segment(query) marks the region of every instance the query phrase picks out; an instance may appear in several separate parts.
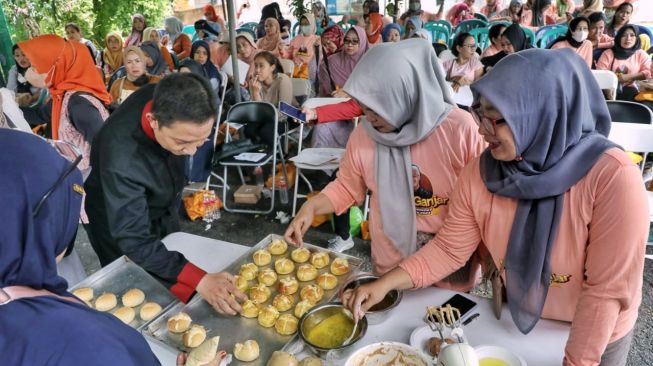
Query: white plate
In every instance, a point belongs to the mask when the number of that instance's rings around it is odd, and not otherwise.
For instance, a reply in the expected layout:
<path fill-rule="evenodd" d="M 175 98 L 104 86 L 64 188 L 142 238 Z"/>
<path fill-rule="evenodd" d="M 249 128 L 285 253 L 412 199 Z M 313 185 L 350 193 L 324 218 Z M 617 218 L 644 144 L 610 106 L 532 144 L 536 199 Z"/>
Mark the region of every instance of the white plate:
<path fill-rule="evenodd" d="M 427 343 L 430 338 L 435 337 L 439 337 L 439 333 L 436 331 L 432 331 L 430 327 L 427 325 L 422 327 L 417 328 L 410 334 L 409 344 L 413 347 L 419 350 L 428 358 L 434 358 L 428 353 Z M 442 331 L 445 338 L 450 337 L 451 329 L 446 328 Z M 468 344 L 467 338 L 463 335 L 463 343 Z"/>
<path fill-rule="evenodd" d="M 510 366 L 527 366 L 526 361 L 519 355 L 505 348 L 497 346 L 487 345 L 482 345 L 475 348 L 479 361 L 484 358 L 496 358 L 501 360 L 505 362 Z"/>
<path fill-rule="evenodd" d="M 418 365 L 429 366 L 433 364 L 430 358 L 426 357 L 418 350 L 405 344 L 397 342 L 381 342 L 368 345 L 358 350 L 348 358 L 345 366 L 375 366 L 388 365 L 400 355 L 409 362 L 410 365 Z"/>

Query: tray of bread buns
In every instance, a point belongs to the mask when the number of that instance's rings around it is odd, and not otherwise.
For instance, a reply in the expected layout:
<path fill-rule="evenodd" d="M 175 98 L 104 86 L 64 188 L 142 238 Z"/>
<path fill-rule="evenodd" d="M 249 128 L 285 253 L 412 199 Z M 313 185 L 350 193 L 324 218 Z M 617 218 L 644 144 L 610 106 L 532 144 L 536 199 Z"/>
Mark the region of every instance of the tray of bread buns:
<path fill-rule="evenodd" d="M 125 323 L 139 330 L 149 321 L 179 301 L 163 285 L 139 266 L 126 257 L 122 256 L 69 289 L 69 291 L 85 302 L 88 306 L 100 311 L 112 314 Z"/>
<path fill-rule="evenodd" d="M 177 350 L 188 351 L 202 343 L 204 338 L 220 336 L 220 348 L 234 355 L 234 363 L 246 365 L 265 365 L 274 351 L 280 350 L 295 337 L 299 318 L 312 307 L 334 299 L 351 274 L 359 273 L 362 263 L 361 259 L 306 243 L 302 249 L 287 244 L 281 236 L 272 234 L 265 238 L 224 270 L 236 276 L 236 284 L 249 298 L 242 303 L 243 314 L 235 316 L 220 315 L 205 301 L 197 296 L 187 304 L 176 304 L 142 329 L 143 334 Z"/>

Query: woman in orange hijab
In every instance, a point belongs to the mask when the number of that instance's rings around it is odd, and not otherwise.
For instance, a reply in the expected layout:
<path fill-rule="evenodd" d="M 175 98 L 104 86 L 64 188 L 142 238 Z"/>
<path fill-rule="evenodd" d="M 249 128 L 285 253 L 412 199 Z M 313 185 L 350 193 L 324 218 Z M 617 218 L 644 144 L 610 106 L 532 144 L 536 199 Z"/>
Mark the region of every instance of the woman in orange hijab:
<path fill-rule="evenodd" d="M 69 42 L 56 35 L 43 35 L 27 41 L 18 43 L 20 48 L 30 60 L 32 65 L 25 75 L 32 85 L 47 87 L 52 97 L 52 109 L 51 130 L 52 138 L 72 143 L 82 151 L 84 157 L 79 166 L 80 170 L 85 171 L 89 166 L 90 145 L 95 134 L 99 131 L 109 114 L 105 106 L 111 102 L 111 97 L 105 87 L 101 76 L 85 46 L 76 42 Z"/>
<path fill-rule="evenodd" d="M 378 13 L 369 13 L 369 19 L 366 25 L 366 32 L 369 44 L 372 45 L 382 43 L 382 38 L 381 36 L 383 28 L 383 17 Z"/>

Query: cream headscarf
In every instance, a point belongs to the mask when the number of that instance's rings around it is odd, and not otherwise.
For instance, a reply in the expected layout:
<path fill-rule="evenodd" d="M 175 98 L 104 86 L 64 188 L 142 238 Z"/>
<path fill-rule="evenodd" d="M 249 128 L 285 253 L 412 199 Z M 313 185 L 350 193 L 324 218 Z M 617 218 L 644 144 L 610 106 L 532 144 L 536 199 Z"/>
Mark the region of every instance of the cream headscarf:
<path fill-rule="evenodd" d="M 381 133 L 364 119 L 363 125 L 369 135 L 376 143 L 375 172 L 379 193 L 379 199 L 384 232 L 404 257 L 411 255 L 417 250 L 416 241 L 416 222 L 412 180 L 410 147 L 428 137 L 446 117 L 454 107 L 455 103 L 445 78 L 445 74 L 430 43 L 422 39 L 411 39 L 400 42 L 380 44 L 370 49 L 358 63 L 344 87 L 344 91 L 360 103 L 372 110 L 398 130 L 390 133 Z"/>

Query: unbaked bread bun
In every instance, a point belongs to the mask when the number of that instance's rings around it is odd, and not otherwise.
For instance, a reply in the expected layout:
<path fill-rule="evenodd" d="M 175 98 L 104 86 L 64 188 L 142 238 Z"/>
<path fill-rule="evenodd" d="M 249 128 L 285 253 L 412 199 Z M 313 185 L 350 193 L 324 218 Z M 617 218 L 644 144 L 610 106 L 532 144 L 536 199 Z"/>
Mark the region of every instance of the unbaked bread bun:
<path fill-rule="evenodd" d="M 274 297 L 272 304 L 275 308 L 281 312 L 283 312 L 288 310 L 292 308 L 295 302 L 295 297 L 292 295 L 290 295 L 279 294 Z"/>
<path fill-rule="evenodd" d="M 275 323 L 279 316 L 279 312 L 276 308 L 271 305 L 268 305 L 260 310 L 257 320 L 260 325 L 267 328 L 274 326 Z"/>
<path fill-rule="evenodd" d="M 123 323 L 127 324 L 131 323 L 134 319 L 136 314 L 135 313 L 134 309 L 129 307 L 121 307 L 119 308 L 113 312 L 113 315 L 120 319 Z"/>
<path fill-rule="evenodd" d="M 314 306 L 316 305 L 307 300 L 302 300 L 295 305 L 294 313 L 295 317 L 300 318 Z"/>
<path fill-rule="evenodd" d="M 117 303 L 117 299 L 114 293 L 104 293 L 96 299 L 95 304 L 95 309 L 99 311 L 104 312 L 108 311 L 116 307 Z"/>
<path fill-rule="evenodd" d="M 324 273 L 317 277 L 316 284 L 325 290 L 329 290 L 333 289 L 337 286 L 338 282 L 337 278 L 332 274 L 330 273 Z"/>
<path fill-rule="evenodd" d="M 295 267 L 293 261 L 290 260 L 286 258 L 282 258 L 275 261 L 275 269 L 277 273 L 283 275 L 288 274 L 293 272 Z"/>
<path fill-rule="evenodd" d="M 330 262 L 330 258 L 328 253 L 324 252 L 317 252 L 312 254 L 311 259 L 311 264 L 318 269 L 324 268 L 324 267 L 328 266 Z"/>
<path fill-rule="evenodd" d="M 298 319 L 293 316 L 294 315 L 288 314 L 283 314 L 275 321 L 275 329 L 279 334 L 284 335 L 290 335 L 294 334 L 297 330 L 298 326 Z"/>
<path fill-rule="evenodd" d="M 299 286 L 298 281 L 294 278 L 291 277 L 287 278 L 281 278 L 279 281 L 278 288 L 279 292 L 283 294 L 290 295 L 295 294 L 298 290 Z"/>
<path fill-rule="evenodd" d="M 136 288 L 134 288 L 127 291 L 122 297 L 122 302 L 124 306 L 129 307 L 136 307 L 140 305 L 144 302 L 145 298 L 144 292 Z"/>
<path fill-rule="evenodd" d="M 220 337 L 216 336 L 208 339 L 198 347 L 191 350 L 186 361 L 185 366 L 204 366 L 214 360 L 217 353 Z"/>
<path fill-rule="evenodd" d="M 318 303 L 322 299 L 324 295 L 324 290 L 320 287 L 314 284 L 308 285 L 302 288 L 300 292 L 300 299 L 305 300 L 312 302 L 314 304 Z"/>
<path fill-rule="evenodd" d="M 203 343 L 206 338 L 206 331 L 204 327 L 200 325 L 194 324 L 182 335 L 182 341 L 185 347 L 193 348 L 197 347 Z"/>
<path fill-rule="evenodd" d="M 266 286 L 273 286 L 276 282 L 278 278 L 278 277 L 275 271 L 269 268 L 266 268 L 261 271 L 258 276 L 258 280 L 260 284 L 264 284 Z"/>
<path fill-rule="evenodd" d="M 299 281 L 310 281 L 314 280 L 317 276 L 318 272 L 316 268 L 310 264 L 303 264 L 298 267 L 296 275 Z"/>
<path fill-rule="evenodd" d="M 323 366 L 323 362 L 318 358 L 313 356 L 309 356 L 309 357 L 304 358 L 299 364 L 298 366 Z"/>
<path fill-rule="evenodd" d="M 249 284 L 247 280 L 243 277 L 239 275 L 235 275 L 234 278 L 236 287 L 242 292 L 246 292 L 249 288 Z"/>
<path fill-rule="evenodd" d="M 249 293 L 249 299 L 253 301 L 258 303 L 262 303 L 266 301 L 270 298 L 271 294 L 271 292 L 269 288 L 263 284 L 259 284 L 250 288 Z"/>
<path fill-rule="evenodd" d="M 87 287 L 83 287 L 85 288 L 79 288 L 73 291 L 72 294 L 79 298 L 81 300 L 85 302 L 89 302 L 93 299 L 94 295 L 94 291 L 93 288 Z"/>
<path fill-rule="evenodd" d="M 236 358 L 237 359 L 244 362 L 250 362 L 256 360 L 259 356 L 259 352 L 260 352 L 258 343 L 254 340 L 247 340 L 242 343 L 236 343 L 234 347 L 233 353 Z"/>
<path fill-rule="evenodd" d="M 253 263 L 247 263 L 242 265 L 239 274 L 242 277 L 246 280 L 250 281 L 255 279 L 257 276 L 259 271 L 257 266 Z"/>
<path fill-rule="evenodd" d="M 168 319 L 167 324 L 168 330 L 173 333 L 182 333 L 189 329 L 192 322 L 191 317 L 187 313 L 181 312 Z"/>
<path fill-rule="evenodd" d="M 148 302 L 143 305 L 140 310 L 139 314 L 141 319 L 145 321 L 148 321 L 152 319 L 161 312 L 162 308 L 161 307 L 158 303 L 150 302 Z"/>
<path fill-rule="evenodd" d="M 275 351 L 267 362 L 266 366 L 298 366 L 298 362 L 296 358 L 291 354 L 286 352 L 280 351 Z"/>
<path fill-rule="evenodd" d="M 308 249 L 304 248 L 297 248 L 291 252 L 291 256 L 292 260 L 298 263 L 303 263 L 307 262 L 310 258 L 311 253 Z"/>
<path fill-rule="evenodd" d="M 331 263 L 330 270 L 332 274 L 339 276 L 347 273 L 350 271 L 350 267 L 347 259 L 343 258 L 337 258 Z"/>
<path fill-rule="evenodd" d="M 247 300 L 241 304 L 242 309 L 241 316 L 242 316 L 246 318 L 255 318 L 259 315 L 259 311 L 260 307 L 257 303 L 251 300 Z"/>
<path fill-rule="evenodd" d="M 285 253 L 286 253 L 288 246 L 286 242 L 284 240 L 280 239 L 274 239 L 268 247 L 268 251 L 273 255 L 281 255 Z"/>
<path fill-rule="evenodd" d="M 261 266 L 265 266 L 269 264 L 270 264 L 272 257 L 270 252 L 264 249 L 260 249 L 262 250 L 257 250 L 253 255 L 253 260 L 256 265 Z"/>

